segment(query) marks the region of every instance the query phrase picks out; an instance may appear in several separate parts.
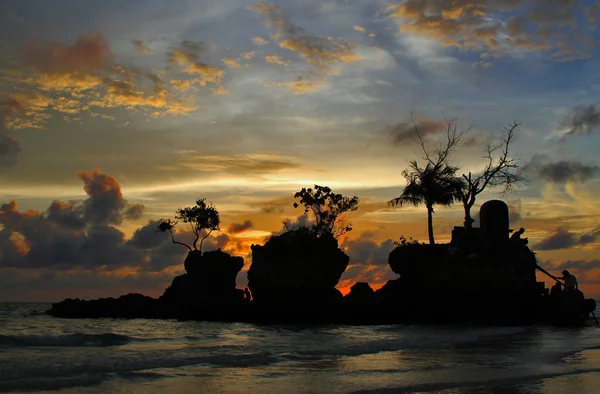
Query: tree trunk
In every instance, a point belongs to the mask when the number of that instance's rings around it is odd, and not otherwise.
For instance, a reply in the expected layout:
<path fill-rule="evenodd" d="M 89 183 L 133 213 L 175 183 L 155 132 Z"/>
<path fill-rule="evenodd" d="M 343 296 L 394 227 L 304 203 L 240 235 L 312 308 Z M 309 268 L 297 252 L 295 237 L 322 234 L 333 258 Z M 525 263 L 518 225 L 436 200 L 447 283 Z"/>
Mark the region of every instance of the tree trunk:
<path fill-rule="evenodd" d="M 428 229 L 429 241 L 430 245 L 434 245 L 435 243 L 433 229 L 433 220 L 432 216 L 433 212 L 433 207 L 431 206 L 427 206 L 428 218 Z"/>
<path fill-rule="evenodd" d="M 464 206 L 465 216 L 464 226 L 466 231 L 468 231 L 472 229 L 473 227 L 472 225 L 474 220 L 472 218 L 470 214 L 470 210 L 471 208 L 469 205 L 465 204 Z"/>

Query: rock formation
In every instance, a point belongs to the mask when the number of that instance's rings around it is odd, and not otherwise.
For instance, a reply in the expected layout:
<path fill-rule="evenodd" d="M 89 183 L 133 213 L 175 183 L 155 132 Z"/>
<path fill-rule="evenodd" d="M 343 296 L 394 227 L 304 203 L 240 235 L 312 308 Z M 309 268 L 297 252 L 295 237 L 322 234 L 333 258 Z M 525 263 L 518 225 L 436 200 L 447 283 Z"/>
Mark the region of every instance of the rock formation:
<path fill-rule="evenodd" d="M 268 305 L 306 306 L 325 305 L 337 302 L 342 299 L 342 294 L 335 288 L 350 259 L 338 246 L 338 241 L 333 236 L 327 235 L 317 237 L 307 229 L 301 228 L 271 237 L 264 246 L 258 245 L 252 245 L 252 263 L 248 272 L 248 285 L 257 304 Z"/>
<path fill-rule="evenodd" d="M 244 301 L 243 291 L 236 288 L 236 276 L 243 267 L 244 262 L 242 257 L 232 256 L 220 250 L 201 253 L 200 251 L 190 251 L 186 257 L 184 265 L 186 273 L 174 278 L 172 283 L 158 300 L 175 308 L 192 308 L 197 306 L 214 307 L 225 307 L 234 306 Z"/>

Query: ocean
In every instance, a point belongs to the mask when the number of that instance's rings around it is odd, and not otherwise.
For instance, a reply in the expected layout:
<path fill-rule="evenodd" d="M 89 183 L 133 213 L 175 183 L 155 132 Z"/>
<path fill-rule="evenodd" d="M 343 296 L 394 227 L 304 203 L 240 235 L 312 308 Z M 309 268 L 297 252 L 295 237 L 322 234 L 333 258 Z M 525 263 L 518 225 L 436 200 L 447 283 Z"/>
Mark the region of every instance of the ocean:
<path fill-rule="evenodd" d="M 107 393 L 392 393 L 400 392 L 443 393 L 600 393 L 600 329 L 591 320 L 588 326 L 580 328 L 538 327 L 480 327 L 468 325 L 442 326 L 389 325 L 383 326 L 265 326 L 237 323 L 185 322 L 136 319 L 58 319 L 43 314 L 51 305 L 28 303 L 0 303 L 0 392 Z"/>

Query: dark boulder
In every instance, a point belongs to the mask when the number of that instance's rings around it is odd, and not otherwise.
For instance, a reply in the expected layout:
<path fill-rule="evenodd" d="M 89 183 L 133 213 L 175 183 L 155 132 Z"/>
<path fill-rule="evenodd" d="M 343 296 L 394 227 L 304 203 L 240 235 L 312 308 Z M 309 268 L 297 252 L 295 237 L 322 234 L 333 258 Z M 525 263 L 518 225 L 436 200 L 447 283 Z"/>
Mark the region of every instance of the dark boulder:
<path fill-rule="evenodd" d="M 162 303 L 178 306 L 192 306 L 200 304 L 206 305 L 223 306 L 239 303 L 244 300 L 243 291 L 236 289 L 236 276 L 243 267 L 244 262 L 242 257 L 234 256 L 219 250 L 202 253 L 198 251 L 189 252 L 184 264 L 187 273 L 176 277 L 159 299 Z"/>
<path fill-rule="evenodd" d="M 356 282 L 351 288 L 349 293 L 344 297 L 344 301 L 352 305 L 368 305 L 374 303 L 374 295 L 375 293 L 368 283 L 364 282 Z"/>
<path fill-rule="evenodd" d="M 249 287 L 252 292 L 253 300 L 262 305 L 276 305 L 312 307 L 316 305 L 323 306 L 342 301 L 343 295 L 335 288 L 350 259 L 338 246 L 338 241 L 332 236 L 323 236 L 317 237 L 307 229 L 299 228 L 270 238 L 265 245 L 252 245 L 252 263 L 248 272 Z"/>

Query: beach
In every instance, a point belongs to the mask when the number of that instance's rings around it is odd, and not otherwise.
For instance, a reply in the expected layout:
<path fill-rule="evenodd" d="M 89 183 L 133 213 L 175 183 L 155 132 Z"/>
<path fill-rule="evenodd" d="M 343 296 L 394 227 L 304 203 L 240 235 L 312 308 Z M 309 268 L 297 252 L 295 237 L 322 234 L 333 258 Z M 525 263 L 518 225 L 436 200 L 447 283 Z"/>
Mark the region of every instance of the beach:
<path fill-rule="evenodd" d="M 193 392 L 258 393 L 263 392 L 308 393 L 371 393 L 416 392 L 455 393 L 554 393 L 566 392 L 593 393 L 600 383 L 600 329 L 592 324 L 581 328 L 537 327 L 481 327 L 469 325 L 441 326 L 265 326 L 237 323 L 187 322 L 135 319 L 58 319 L 43 314 L 50 304 L 0 303 L 0 392 L 116 393 Z"/>

